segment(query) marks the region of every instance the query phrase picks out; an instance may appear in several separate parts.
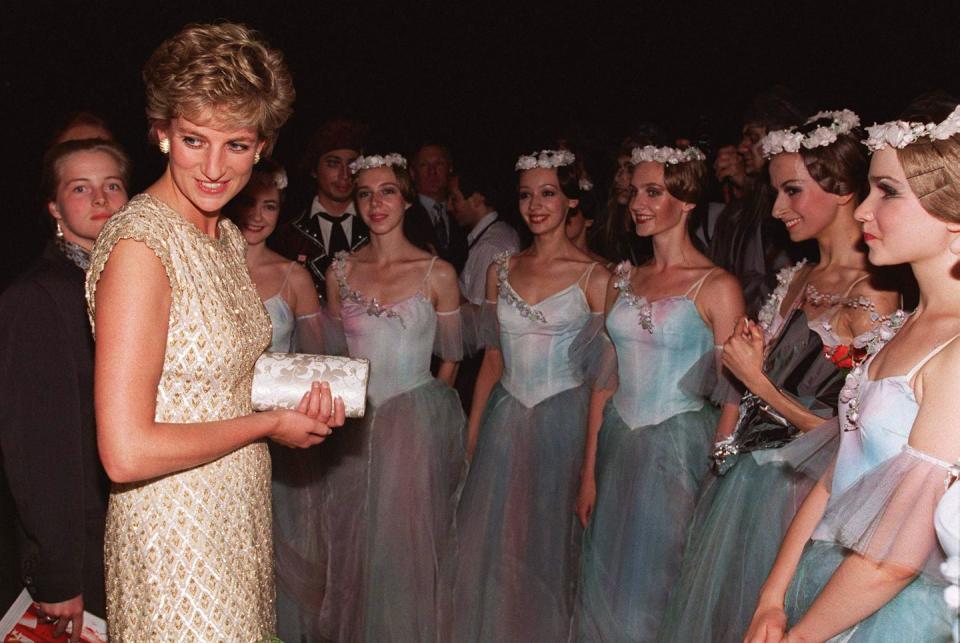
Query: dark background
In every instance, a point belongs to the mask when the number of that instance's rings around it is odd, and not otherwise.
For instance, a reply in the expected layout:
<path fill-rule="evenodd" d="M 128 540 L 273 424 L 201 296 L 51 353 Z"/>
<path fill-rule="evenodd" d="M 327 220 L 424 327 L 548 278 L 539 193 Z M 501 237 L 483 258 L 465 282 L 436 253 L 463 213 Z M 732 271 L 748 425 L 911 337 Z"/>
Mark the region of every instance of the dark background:
<path fill-rule="evenodd" d="M 147 146 L 140 69 L 154 47 L 188 22 L 232 19 L 253 25 L 286 54 L 298 91 L 295 115 L 281 134 L 275 157 L 292 166 L 314 126 L 330 116 L 356 115 L 372 122 L 378 151 L 403 150 L 423 136 L 449 140 L 457 158 L 487 158 L 509 171 L 517 154 L 563 131 L 609 154 L 635 122 L 658 121 L 673 135 L 708 136 L 718 145 L 737 141 L 742 111 L 753 94 L 773 84 L 785 84 L 801 92 L 816 109 L 853 108 L 866 123 L 892 119 L 917 93 L 937 88 L 960 94 L 960 4 L 953 2 L 721 2 L 705 3 L 635 1 L 627 5 L 584 2 L 517 3 L 513 5 L 347 1 L 298 3 L 262 0 L 247 8 L 239 2 L 35 2 L 7 0 L 0 9 L 0 115 L 3 125 L 3 224 L 0 228 L 0 288 L 39 252 L 47 230 L 45 210 L 37 195 L 39 160 L 55 128 L 66 114 L 83 108 L 104 115 L 135 161 L 134 193 L 145 186 L 162 171 L 160 155 Z M 10 542 L 0 532 L 0 609 L 16 594 Z M 8 499 L 0 498 L 0 525 L 10 527 Z"/>
<path fill-rule="evenodd" d="M 260 30 L 273 45 L 285 52 L 298 92 L 295 115 L 281 133 L 275 156 L 292 168 L 314 126 L 332 116 L 355 115 L 371 122 L 379 151 L 404 150 L 422 136 L 450 141 L 456 158 L 485 158 L 510 169 L 516 154 L 561 133 L 610 154 L 632 125 L 643 120 L 661 123 L 671 134 L 696 138 L 706 135 L 717 145 L 737 141 L 741 113 L 754 92 L 776 83 L 799 91 L 817 109 L 851 107 L 868 123 L 893 118 L 917 93 L 939 87 L 955 94 L 960 84 L 960 7 L 957 3 L 827 2 L 634 2 L 627 4 L 579 2 L 528 2 L 511 5 L 410 2 L 192 2 L 64 2 L 49 4 L 18 0 L 6 3 L 0 18 L 0 111 L 4 124 L 5 225 L 0 236 L 0 285 L 21 269 L 40 249 L 46 231 L 45 210 L 36 195 L 40 157 L 53 131 L 67 113 L 84 108 L 104 115 L 135 161 L 134 193 L 147 185 L 162 171 L 159 153 L 147 147 L 140 69 L 154 47 L 186 23 L 226 19 L 242 21 Z"/>

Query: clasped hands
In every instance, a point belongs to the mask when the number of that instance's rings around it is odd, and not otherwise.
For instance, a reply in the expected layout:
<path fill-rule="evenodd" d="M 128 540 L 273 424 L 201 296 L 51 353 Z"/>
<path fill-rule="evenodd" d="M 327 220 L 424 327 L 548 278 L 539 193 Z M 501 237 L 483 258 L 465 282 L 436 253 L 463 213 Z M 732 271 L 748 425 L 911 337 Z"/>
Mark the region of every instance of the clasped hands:
<path fill-rule="evenodd" d="M 722 354 L 723 365 L 749 389 L 754 392 L 761 378 L 765 377 L 763 373 L 764 349 L 764 334 L 759 325 L 746 317 L 742 317 L 737 323 L 733 333 L 724 344 Z"/>

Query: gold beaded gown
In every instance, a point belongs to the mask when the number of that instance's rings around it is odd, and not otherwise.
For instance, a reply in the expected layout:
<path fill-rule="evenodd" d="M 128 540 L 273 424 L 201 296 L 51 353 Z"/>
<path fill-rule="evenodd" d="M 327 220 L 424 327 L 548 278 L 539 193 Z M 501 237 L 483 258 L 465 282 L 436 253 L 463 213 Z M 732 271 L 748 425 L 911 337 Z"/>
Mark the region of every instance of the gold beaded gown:
<path fill-rule="evenodd" d="M 273 558 L 271 530 L 271 462 L 266 443 L 258 441 L 207 464 L 146 481 L 112 486 L 107 516 L 105 550 L 108 628 L 111 641 L 256 641 L 270 638 L 275 631 Z M 271 325 L 244 263 L 245 243 L 238 229 L 227 220 L 220 220 L 217 239 L 209 237 L 162 202 L 148 195 L 137 195 L 107 222 L 93 250 L 86 288 L 90 316 L 94 318 L 97 282 L 116 243 L 123 238 L 143 242 L 160 258 L 173 291 L 164 360 L 156 398 L 156 421 L 166 423 L 194 423 L 228 419 L 251 413 L 252 366 L 271 340 Z"/>

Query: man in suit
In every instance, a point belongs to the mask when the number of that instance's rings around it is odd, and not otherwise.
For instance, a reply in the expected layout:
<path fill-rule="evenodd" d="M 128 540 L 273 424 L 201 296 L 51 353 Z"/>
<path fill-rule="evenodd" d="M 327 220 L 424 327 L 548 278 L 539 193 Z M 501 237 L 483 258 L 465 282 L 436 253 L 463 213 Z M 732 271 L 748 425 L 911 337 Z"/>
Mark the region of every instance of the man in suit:
<path fill-rule="evenodd" d="M 352 196 L 354 183 L 348 165 L 361 154 L 366 128 L 362 123 L 348 120 L 335 120 L 323 124 L 315 133 L 307 150 L 304 163 L 315 183 L 309 197 L 295 211 L 299 213 L 290 222 L 280 226 L 270 245 L 282 254 L 303 264 L 310 272 L 321 295 L 325 292 L 324 273 L 337 252 L 354 250 L 368 240 L 368 230 L 356 212 Z"/>
<path fill-rule="evenodd" d="M 452 221 L 447 210 L 450 177 L 453 172 L 453 163 L 449 150 L 445 145 L 435 142 L 424 142 L 418 147 L 410 160 L 410 172 L 418 193 L 419 201 L 428 216 L 434 232 L 435 245 L 438 255 L 452 264 L 458 272 L 463 268 L 467 254 L 466 236 L 463 230 Z"/>

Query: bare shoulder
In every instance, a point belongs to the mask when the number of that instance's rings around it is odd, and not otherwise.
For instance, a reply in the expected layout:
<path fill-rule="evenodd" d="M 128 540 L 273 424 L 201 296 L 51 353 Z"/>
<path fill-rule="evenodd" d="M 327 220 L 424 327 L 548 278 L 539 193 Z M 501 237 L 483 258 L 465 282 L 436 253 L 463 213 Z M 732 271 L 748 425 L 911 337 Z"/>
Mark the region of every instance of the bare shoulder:
<path fill-rule="evenodd" d="M 431 271 L 431 278 L 436 284 L 444 286 L 457 286 L 458 281 L 458 276 L 453 266 L 448 262 L 438 258 L 435 262 Z"/>
<path fill-rule="evenodd" d="M 743 299 L 743 294 L 741 285 L 739 281 L 735 276 L 723 269 L 719 268 L 715 268 L 706 278 L 701 289 L 701 294 L 705 294 L 711 298 L 718 297 Z"/>

